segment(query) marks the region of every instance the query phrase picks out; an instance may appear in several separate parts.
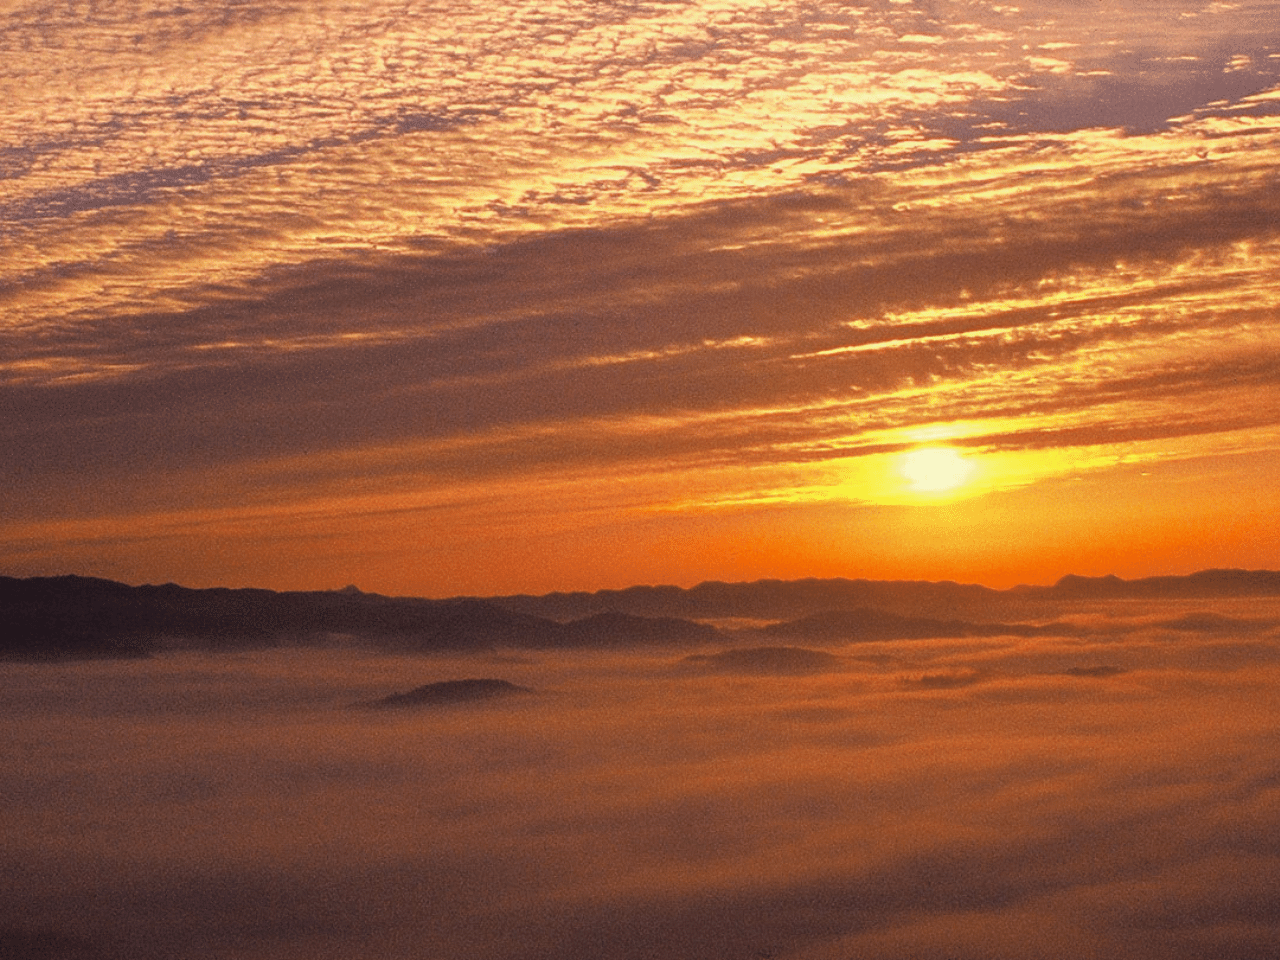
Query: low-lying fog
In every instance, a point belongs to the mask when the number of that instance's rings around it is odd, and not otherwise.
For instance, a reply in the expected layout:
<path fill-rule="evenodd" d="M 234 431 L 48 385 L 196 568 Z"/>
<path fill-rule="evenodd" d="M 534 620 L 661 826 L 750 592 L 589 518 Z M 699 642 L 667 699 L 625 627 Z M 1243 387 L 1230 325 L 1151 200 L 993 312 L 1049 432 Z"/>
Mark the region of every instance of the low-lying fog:
<path fill-rule="evenodd" d="M 0 664 L 0 954 L 5 958 L 331 960 L 613 960 L 780 960 L 1265 957 L 1280 943 L 1280 602 L 1196 603 L 1095 610 L 1082 636 L 1000 637 L 829 645 L 811 653 L 745 640 L 739 648 L 419 656 L 309 649 L 59 664 Z M 437 681 L 496 678 L 534 692 L 468 701 L 419 695 L 375 711 L 369 704 Z"/>

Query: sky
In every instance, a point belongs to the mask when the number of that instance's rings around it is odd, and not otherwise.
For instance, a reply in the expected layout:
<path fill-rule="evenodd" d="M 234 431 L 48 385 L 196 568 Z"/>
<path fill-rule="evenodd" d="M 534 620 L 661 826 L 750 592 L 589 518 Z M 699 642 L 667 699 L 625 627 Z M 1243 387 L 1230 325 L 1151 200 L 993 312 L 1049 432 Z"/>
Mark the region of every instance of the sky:
<path fill-rule="evenodd" d="M 437 597 L 799 576 L 952 579 L 1002 586 L 1079 574 L 1181 573 L 1212 566 L 1280 568 L 1280 3 L 1115 0 L 768 2 L 221 2 L 0 2 L 0 566 L 7 575 L 82 573 L 136 582 L 366 590 Z"/>

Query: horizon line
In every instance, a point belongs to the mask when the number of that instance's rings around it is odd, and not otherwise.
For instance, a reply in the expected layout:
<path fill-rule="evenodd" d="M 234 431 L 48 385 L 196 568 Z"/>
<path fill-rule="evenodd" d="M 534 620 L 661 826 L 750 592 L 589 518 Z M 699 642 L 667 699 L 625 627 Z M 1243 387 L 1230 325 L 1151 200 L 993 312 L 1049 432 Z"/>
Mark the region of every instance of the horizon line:
<path fill-rule="evenodd" d="M 256 591 L 280 594 L 342 593 L 391 599 L 445 601 L 578 596 L 591 596 L 649 590 L 689 592 L 708 587 L 755 586 L 765 584 L 850 583 L 906 584 L 978 588 L 997 593 L 1013 593 L 1030 590 L 1051 590 L 1069 582 L 1109 582 L 1129 584 L 1163 580 L 1188 580 L 1213 574 L 1265 575 L 1280 576 L 1280 570 L 1268 568 L 1206 567 L 1187 573 L 1164 573 L 1125 578 L 1115 573 L 1092 575 L 1069 572 L 1048 583 L 1020 583 L 1005 587 L 996 587 L 976 581 L 949 579 L 851 577 L 847 576 L 763 577 L 752 580 L 702 580 L 689 586 L 667 583 L 639 583 L 621 587 L 603 587 L 592 589 L 553 590 L 541 593 L 519 592 L 485 594 L 467 593 L 438 596 L 411 594 L 386 594 L 373 590 L 365 590 L 354 584 L 335 587 L 281 589 L 251 585 L 231 586 L 221 584 L 206 586 L 191 586 L 174 581 L 156 582 L 131 582 L 110 577 L 76 573 L 46 574 L 19 576 L 0 572 L 0 578 L 19 581 L 42 580 L 83 580 L 117 584 L 135 589 L 174 587 L 185 590 Z"/>

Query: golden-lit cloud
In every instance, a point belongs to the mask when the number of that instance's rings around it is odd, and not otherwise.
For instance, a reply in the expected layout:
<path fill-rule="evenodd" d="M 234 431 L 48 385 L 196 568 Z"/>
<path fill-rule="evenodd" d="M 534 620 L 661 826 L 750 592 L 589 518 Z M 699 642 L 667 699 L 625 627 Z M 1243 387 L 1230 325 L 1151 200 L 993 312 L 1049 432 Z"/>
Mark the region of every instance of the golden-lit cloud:
<path fill-rule="evenodd" d="M 172 519 L 269 506 L 275 531 L 306 527 L 305 516 L 341 516 L 340 502 L 411 504 L 439 516 L 441 536 L 484 527 L 475 498 L 513 503 L 511 543 L 552 513 L 553 492 L 602 485 L 610 494 L 574 520 L 580 496 L 561 504 L 567 529 L 751 504 L 899 505 L 903 492 L 891 464 L 919 443 L 949 444 L 975 466 L 961 493 L 972 498 L 1134 463 L 1208 462 L 1222 449 L 1268 462 L 1277 398 L 1278 206 L 1280 41 L 1272 4 L 1076 7 L 1069 4 L 818 4 L 794 8 L 758 3 L 512 6 L 500 18 L 472 3 L 180 8 L 138 0 L 104 14 L 24 4 L 5 12 L 0 200 L 0 407 L 7 503 L 0 538 L 10 553 L 47 531 L 121 523 L 143 538 Z M 173 535 L 215 558 L 221 541 L 194 522 Z M 24 570 L 46 570 L 61 555 L 53 533 Z M 131 577 L 162 576 L 141 557 Z"/>
<path fill-rule="evenodd" d="M 926 494 L 943 494 L 962 488 L 973 475 L 975 465 L 960 452 L 950 447 L 927 446 L 914 449 L 902 455 L 900 470 L 910 490 Z"/>

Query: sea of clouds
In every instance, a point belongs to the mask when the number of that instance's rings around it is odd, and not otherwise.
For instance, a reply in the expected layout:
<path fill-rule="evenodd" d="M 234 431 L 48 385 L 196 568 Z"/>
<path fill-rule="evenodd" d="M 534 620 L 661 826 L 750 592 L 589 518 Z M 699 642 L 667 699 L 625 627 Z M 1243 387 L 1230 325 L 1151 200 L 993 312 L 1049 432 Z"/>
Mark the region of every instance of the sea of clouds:
<path fill-rule="evenodd" d="M 0 665 L 0 956 L 33 960 L 122 958 L 604 960 L 979 960 L 1038 958 L 1260 958 L 1280 942 L 1280 708 L 1280 603 L 1102 604 L 1076 615 L 1080 636 L 975 638 L 835 644 L 812 656 L 706 648 L 402 656 L 334 647 L 225 654 L 176 653 L 143 660 Z M 425 683 L 473 677 L 500 678 L 533 690 L 533 695 L 375 712 L 360 705 Z"/>

